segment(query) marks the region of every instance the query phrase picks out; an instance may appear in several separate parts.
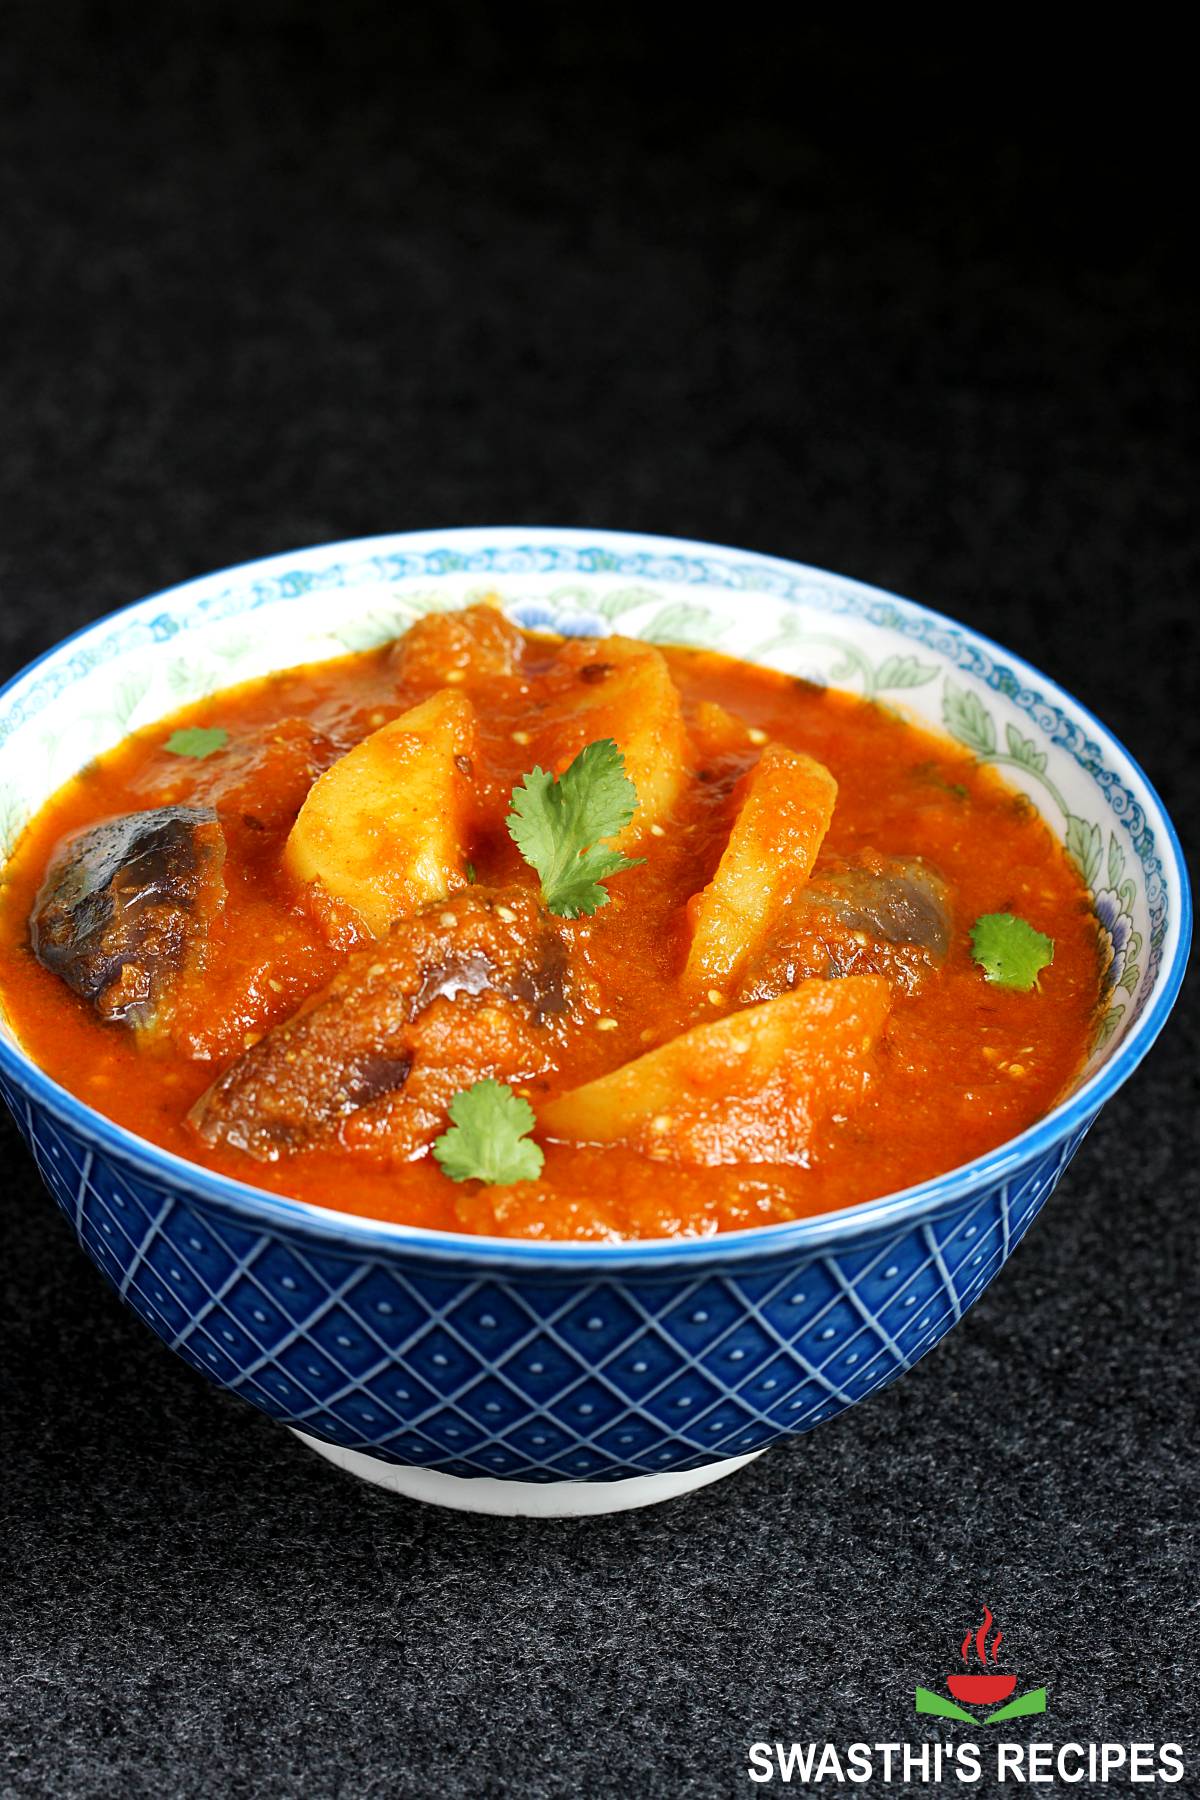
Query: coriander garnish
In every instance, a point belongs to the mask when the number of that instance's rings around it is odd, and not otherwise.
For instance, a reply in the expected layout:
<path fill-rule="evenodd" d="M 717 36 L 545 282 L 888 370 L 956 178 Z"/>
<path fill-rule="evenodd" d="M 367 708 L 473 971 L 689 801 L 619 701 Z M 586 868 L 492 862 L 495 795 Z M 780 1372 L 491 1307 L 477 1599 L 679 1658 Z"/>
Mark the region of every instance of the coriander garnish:
<path fill-rule="evenodd" d="M 448 1106 L 452 1125 L 433 1142 L 433 1154 L 445 1176 L 457 1182 L 474 1179 L 493 1184 L 537 1179 L 544 1163 L 543 1151 L 527 1137 L 536 1123 L 532 1106 L 505 1085 L 486 1078 L 459 1092 Z"/>
<path fill-rule="evenodd" d="M 163 745 L 163 749 L 170 754 L 197 759 L 203 759 L 223 748 L 228 741 L 228 731 L 220 727 L 189 727 L 174 730 Z"/>
<path fill-rule="evenodd" d="M 1029 991 L 1037 986 L 1040 972 L 1053 962 L 1054 941 L 1019 916 L 1008 912 L 980 915 L 971 930 L 972 955 L 988 981 L 997 985 L 1021 991 Z"/>
<path fill-rule="evenodd" d="M 625 774 L 623 754 L 612 739 L 601 739 L 586 746 L 559 778 L 536 766 L 513 791 L 507 827 L 522 856 L 539 874 L 543 900 L 552 913 L 569 918 L 592 914 L 611 898 L 602 883 L 608 878 L 641 863 L 605 846 L 603 841 L 620 833 L 632 820 L 637 804 L 637 789 Z"/>

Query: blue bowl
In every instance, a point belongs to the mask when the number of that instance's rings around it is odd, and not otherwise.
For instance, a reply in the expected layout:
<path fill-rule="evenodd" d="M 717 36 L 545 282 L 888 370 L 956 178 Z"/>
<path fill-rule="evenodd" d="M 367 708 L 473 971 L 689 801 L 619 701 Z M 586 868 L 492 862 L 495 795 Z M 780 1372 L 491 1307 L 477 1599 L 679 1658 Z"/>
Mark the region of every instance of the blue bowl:
<path fill-rule="evenodd" d="M 0 1016 L 0 1087 L 49 1187 L 91 1258 L 153 1330 L 199 1372 L 286 1424 L 341 1466 L 403 1493 L 478 1510 L 537 1514 L 601 1512 L 666 1498 L 730 1472 L 780 1438 L 808 1430 L 893 1381 L 942 1338 L 995 1276 L 1050 1194 L 1101 1105 L 1137 1066 L 1163 1025 L 1181 984 L 1190 935 L 1190 899 L 1180 846 L 1156 793 L 1120 743 L 1060 688 L 977 634 L 902 599 L 802 566 L 703 544 L 599 532 L 499 528 L 402 535 L 304 550 L 190 582 L 96 623 L 31 665 L 0 692 L 0 852 L 7 853 L 30 815 L 78 766 L 140 725 L 235 680 L 385 640 L 423 611 L 490 591 L 525 626 L 703 644 L 878 697 L 944 729 L 1023 788 L 1079 862 L 1092 894 L 1109 965 L 1092 1057 L 1074 1091 L 1042 1121 L 987 1156 L 910 1190 L 820 1217 L 695 1240 L 602 1245 L 477 1238 L 380 1223 L 275 1196 L 173 1157 L 106 1120 L 43 1074 Z"/>

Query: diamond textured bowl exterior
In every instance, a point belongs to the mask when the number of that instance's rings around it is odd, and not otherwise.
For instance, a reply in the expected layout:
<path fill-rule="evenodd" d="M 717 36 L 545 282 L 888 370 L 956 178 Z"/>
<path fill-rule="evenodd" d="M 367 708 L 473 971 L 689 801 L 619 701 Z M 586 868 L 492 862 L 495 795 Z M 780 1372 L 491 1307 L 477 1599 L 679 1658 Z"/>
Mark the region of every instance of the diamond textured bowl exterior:
<path fill-rule="evenodd" d="M 22 672 L 0 694 L 0 858 L 47 796 L 87 760 L 186 702 L 272 670 L 385 642 L 426 611 L 491 595 L 523 626 L 569 634 L 609 632 L 712 647 L 888 701 L 1006 772 L 1076 859 L 1095 913 L 1104 991 L 1094 1044 L 1076 1090 L 1040 1123 L 976 1162 L 908 1191 L 836 1214 L 698 1240 L 621 1245 L 508 1242 L 391 1226 L 289 1201 L 181 1161 L 128 1134 L 53 1083 L 28 1057 L 0 1011 L 0 1087 L 50 1189 L 92 1259 L 151 1328 L 201 1374 L 308 1435 L 394 1463 L 457 1476 L 572 1483 L 684 1472 L 743 1456 L 812 1427 L 888 1384 L 938 1342 L 993 1279 L 1047 1198 L 1099 1108 L 1144 1056 L 1174 1003 L 1188 955 L 1190 900 L 1181 849 L 1156 794 L 1125 750 L 1071 697 L 989 641 L 923 608 L 815 569 L 709 545 L 600 532 L 498 528 L 413 534 L 321 547 L 208 576 L 102 620 Z"/>
<path fill-rule="evenodd" d="M 331 1242 L 319 1223 L 260 1227 L 169 1185 L 95 1144 L 0 1080 L 45 1181 L 92 1258 L 151 1329 L 198 1370 L 280 1420 L 326 1440 L 388 1459 L 464 1476 L 484 1475 L 529 1481 L 605 1479 L 694 1468 L 809 1429 L 894 1380 L 943 1337 L 996 1274 L 1052 1190 L 1084 1130 L 995 1185 L 905 1228 L 861 1233 L 827 1252 L 752 1249 L 738 1236 L 714 1240 L 704 1260 L 599 1273 L 580 1258 L 574 1269 L 472 1266 L 470 1239 L 457 1254 L 399 1246 L 367 1253 Z"/>

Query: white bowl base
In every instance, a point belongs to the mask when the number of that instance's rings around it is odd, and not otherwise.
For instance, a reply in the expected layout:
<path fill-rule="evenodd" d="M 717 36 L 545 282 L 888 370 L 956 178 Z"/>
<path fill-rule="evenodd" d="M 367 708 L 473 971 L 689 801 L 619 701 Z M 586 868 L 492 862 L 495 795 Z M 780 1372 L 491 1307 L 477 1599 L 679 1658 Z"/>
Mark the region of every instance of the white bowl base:
<path fill-rule="evenodd" d="M 455 1509 L 496 1515 L 550 1518 L 607 1514 L 657 1504 L 700 1488 L 742 1469 L 764 1452 L 760 1451 L 721 1460 L 694 1470 L 630 1477 L 608 1482 L 564 1481 L 536 1483 L 485 1477 L 465 1478 L 429 1469 L 393 1463 L 319 1439 L 289 1427 L 306 1446 L 350 1474 L 411 1499 Z"/>

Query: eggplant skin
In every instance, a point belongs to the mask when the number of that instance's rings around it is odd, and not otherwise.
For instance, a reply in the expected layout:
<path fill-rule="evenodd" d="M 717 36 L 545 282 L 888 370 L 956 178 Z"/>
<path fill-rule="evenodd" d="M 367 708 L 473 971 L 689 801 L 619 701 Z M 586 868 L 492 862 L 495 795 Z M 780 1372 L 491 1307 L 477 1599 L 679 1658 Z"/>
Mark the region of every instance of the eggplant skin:
<path fill-rule="evenodd" d="M 926 951 L 937 964 L 944 960 L 949 947 L 951 931 L 947 886 L 939 874 L 919 857 L 886 859 L 866 853 L 857 866 L 850 864 L 817 876 L 799 896 L 799 905 L 823 908 L 847 929 L 865 932 L 876 942 L 894 945 L 912 945 Z"/>
<path fill-rule="evenodd" d="M 853 858 L 834 860 L 819 869 L 780 914 L 763 951 L 748 970 L 736 997 L 742 1005 L 759 1002 L 790 990 L 803 980 L 813 977 L 828 979 L 871 973 L 883 974 L 901 992 L 914 993 L 944 962 L 951 942 L 952 919 L 948 886 L 938 871 L 918 857 L 886 857 L 866 849 Z"/>
<path fill-rule="evenodd" d="M 196 963 L 207 937 L 209 922 L 224 898 L 225 837 L 214 810 L 200 806 L 169 806 L 115 817 L 66 839 L 56 850 L 30 916 L 30 941 L 37 960 L 93 1005 L 102 1020 L 145 1028 L 161 1022 L 178 978 Z"/>
<path fill-rule="evenodd" d="M 323 1146 L 371 1144 L 397 1164 L 423 1153 L 431 1139 L 446 1126 L 448 1104 L 457 1092 L 486 1077 L 510 1083 L 536 1079 L 555 1067 L 563 1036 L 577 1020 L 582 978 L 564 921 L 548 913 L 533 890 L 522 885 L 493 890 L 475 884 L 394 923 L 386 937 L 350 955 L 328 985 L 243 1053 L 194 1106 L 188 1118 L 204 1144 L 228 1146 L 264 1162 Z"/>

